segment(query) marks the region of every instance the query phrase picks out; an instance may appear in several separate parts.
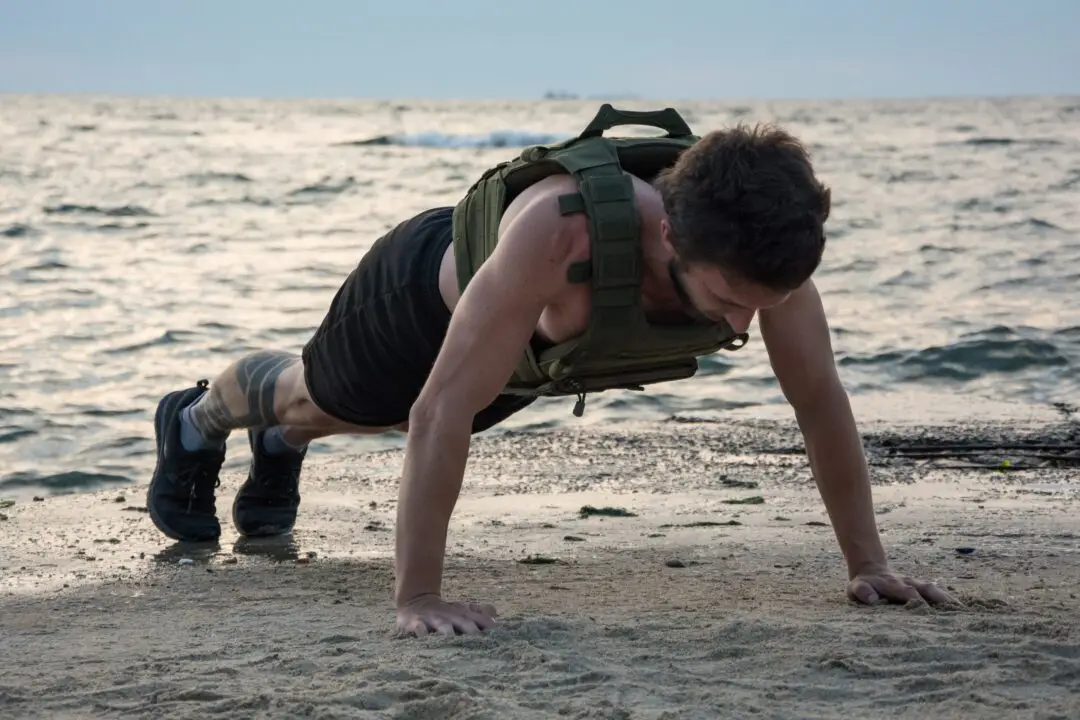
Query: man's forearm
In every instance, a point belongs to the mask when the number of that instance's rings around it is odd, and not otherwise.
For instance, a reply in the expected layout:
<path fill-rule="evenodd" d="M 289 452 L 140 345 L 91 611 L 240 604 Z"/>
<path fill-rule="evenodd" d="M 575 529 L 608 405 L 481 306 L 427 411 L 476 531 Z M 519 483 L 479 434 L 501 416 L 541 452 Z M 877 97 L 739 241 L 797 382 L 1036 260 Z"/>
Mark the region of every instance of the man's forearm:
<path fill-rule="evenodd" d="M 797 418 L 803 433 L 814 477 L 851 573 L 857 573 L 861 567 L 886 564 L 886 557 L 876 525 L 866 459 L 847 396 L 842 387 L 838 386 L 806 408 L 797 411 Z"/>
<path fill-rule="evenodd" d="M 395 599 L 399 606 L 420 595 L 440 594 L 448 525 L 460 491 L 470 443 L 470 424 L 467 420 L 430 417 L 419 421 L 410 420 L 402 478 L 399 494 L 396 529 L 396 576 Z"/>

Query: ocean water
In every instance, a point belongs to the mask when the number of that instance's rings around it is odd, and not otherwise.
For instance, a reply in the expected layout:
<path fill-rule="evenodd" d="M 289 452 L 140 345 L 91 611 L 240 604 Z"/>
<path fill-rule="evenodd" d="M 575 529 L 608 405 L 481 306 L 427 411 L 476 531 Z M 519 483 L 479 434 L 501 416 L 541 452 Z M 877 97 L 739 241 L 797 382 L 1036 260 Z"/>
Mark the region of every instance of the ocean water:
<path fill-rule="evenodd" d="M 587 124 L 599 102 L 562 100 L 533 102 L 307 101 L 0 96 L 0 498 L 146 484 L 154 462 L 152 414 L 162 393 L 214 375 L 243 352 L 270 347 L 299 351 L 345 276 L 379 235 L 410 214 L 433 205 L 453 204 L 481 171 L 528 145 L 567 138 Z M 738 122 L 777 121 L 804 138 L 834 199 L 826 257 L 817 277 L 831 323 L 840 372 L 853 396 L 918 396 L 961 406 L 974 395 L 1025 405 L 1080 401 L 1080 97 L 1031 99 L 814 102 L 624 102 L 626 109 L 676 106 L 699 132 Z M 746 349 L 705 359 L 698 380 L 653 386 L 649 393 L 615 392 L 592 396 L 584 419 L 571 415 L 572 399 L 543 400 L 505 425 L 517 428 L 711 414 L 784 402 L 757 336 Z M 346 452 L 402 444 L 401 435 L 322 440 L 312 452 Z M 236 433 L 230 442 L 230 468 L 247 464 L 246 437 Z"/>

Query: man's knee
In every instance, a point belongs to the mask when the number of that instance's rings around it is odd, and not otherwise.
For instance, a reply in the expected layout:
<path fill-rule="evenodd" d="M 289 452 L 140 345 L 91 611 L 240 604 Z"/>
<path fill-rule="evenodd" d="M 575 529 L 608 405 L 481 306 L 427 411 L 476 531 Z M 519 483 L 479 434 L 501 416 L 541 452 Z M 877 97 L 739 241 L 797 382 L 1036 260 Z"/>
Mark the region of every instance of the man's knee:
<path fill-rule="evenodd" d="M 327 413 L 316 405 L 307 386 L 303 363 L 299 361 L 283 371 L 278 381 L 275 398 L 275 411 L 279 424 L 321 432 L 326 435 L 343 434 L 376 434 L 394 430 L 406 432 L 408 427 L 407 421 L 398 425 L 385 427 L 370 427 L 351 424 Z"/>
<path fill-rule="evenodd" d="M 282 372 L 275 389 L 275 413 L 278 424 L 315 429 L 329 429 L 335 425 L 341 425 L 341 421 L 327 414 L 316 406 L 307 387 L 303 361 L 294 363 Z"/>

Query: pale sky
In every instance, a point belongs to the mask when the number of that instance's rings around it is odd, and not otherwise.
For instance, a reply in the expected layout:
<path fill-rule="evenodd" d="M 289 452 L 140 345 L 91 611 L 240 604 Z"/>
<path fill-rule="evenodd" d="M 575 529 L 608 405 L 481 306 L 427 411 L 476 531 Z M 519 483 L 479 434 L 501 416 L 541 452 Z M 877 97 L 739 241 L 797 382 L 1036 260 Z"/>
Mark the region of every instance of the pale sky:
<path fill-rule="evenodd" d="M 182 0 L 0 0 L 0 92 L 41 93 L 73 92 L 213 96 L 407 98 L 535 98 L 552 89 L 590 95 L 637 95 L 650 98 L 833 98 L 1080 94 L 1080 0 L 670 0 L 543 0 Z"/>

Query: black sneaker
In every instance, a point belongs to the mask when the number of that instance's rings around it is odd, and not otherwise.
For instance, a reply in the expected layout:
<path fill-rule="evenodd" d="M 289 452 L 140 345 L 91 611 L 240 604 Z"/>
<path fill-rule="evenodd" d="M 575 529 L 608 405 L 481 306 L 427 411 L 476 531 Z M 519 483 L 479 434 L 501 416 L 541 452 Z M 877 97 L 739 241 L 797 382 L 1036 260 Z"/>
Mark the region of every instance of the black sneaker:
<path fill-rule="evenodd" d="M 215 489 L 220 484 L 219 473 L 225 458 L 224 448 L 189 452 L 183 448 L 180 437 L 180 412 L 198 399 L 207 391 L 208 381 L 200 380 L 195 387 L 169 393 L 159 402 L 155 416 L 155 432 L 157 448 L 157 462 L 147 494 L 146 504 L 151 518 L 157 528 L 171 539 L 194 542 L 217 540 L 220 535 L 220 525 L 216 516 Z"/>
<path fill-rule="evenodd" d="M 249 537 L 265 537 L 285 534 L 291 531 L 295 522 L 300 501 L 299 486 L 300 475 L 307 448 L 301 451 L 272 455 L 267 454 L 263 448 L 262 439 L 265 429 L 247 431 L 253 455 L 248 477 L 237 493 L 232 509 L 232 519 L 237 530 L 241 535 Z"/>

